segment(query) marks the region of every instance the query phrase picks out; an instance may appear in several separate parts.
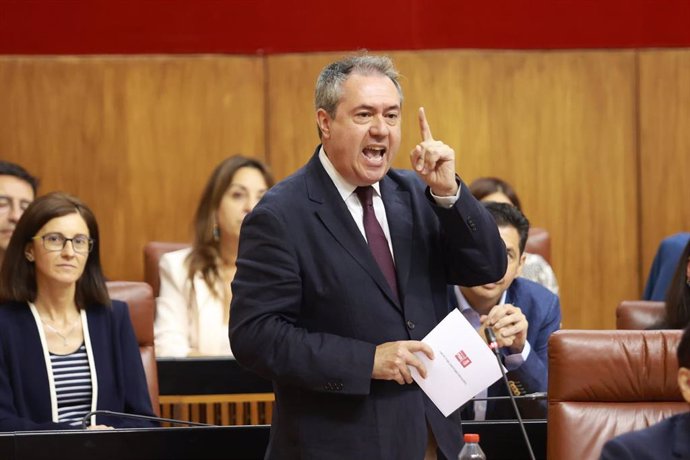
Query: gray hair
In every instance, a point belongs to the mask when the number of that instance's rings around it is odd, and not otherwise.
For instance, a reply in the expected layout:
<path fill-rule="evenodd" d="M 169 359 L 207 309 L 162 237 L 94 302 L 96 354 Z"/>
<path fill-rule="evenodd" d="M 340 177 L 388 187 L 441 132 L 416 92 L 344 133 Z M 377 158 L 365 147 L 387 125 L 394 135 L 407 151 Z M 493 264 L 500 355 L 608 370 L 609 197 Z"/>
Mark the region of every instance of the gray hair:
<path fill-rule="evenodd" d="M 364 55 L 351 56 L 330 64 L 323 69 L 317 79 L 315 91 L 315 110 L 323 109 L 331 118 L 335 118 L 337 108 L 342 92 L 342 85 L 351 74 L 368 75 L 380 74 L 389 78 L 395 86 L 400 96 L 401 104 L 403 97 L 402 90 L 398 80 L 399 74 L 390 58 L 386 56 Z M 319 128 L 319 135 L 321 138 L 321 132 Z"/>

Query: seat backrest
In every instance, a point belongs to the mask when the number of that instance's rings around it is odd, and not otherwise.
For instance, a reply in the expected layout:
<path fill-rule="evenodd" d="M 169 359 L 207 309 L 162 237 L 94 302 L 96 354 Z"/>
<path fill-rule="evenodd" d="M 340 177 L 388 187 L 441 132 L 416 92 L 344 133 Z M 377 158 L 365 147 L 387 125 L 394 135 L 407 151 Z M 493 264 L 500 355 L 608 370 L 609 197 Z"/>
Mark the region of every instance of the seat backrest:
<path fill-rule="evenodd" d="M 114 300 L 119 300 L 128 303 L 130 317 L 139 347 L 153 409 L 156 414 L 160 414 L 159 400 L 158 377 L 154 344 L 154 331 L 153 326 L 154 322 L 155 304 L 152 289 L 146 282 L 122 281 L 108 281 L 106 284 L 110 298 Z"/>
<path fill-rule="evenodd" d="M 541 256 L 551 265 L 550 253 L 551 247 L 550 237 L 549 233 L 546 229 L 537 227 L 530 228 L 528 238 L 526 244 L 525 251 L 529 253 L 537 254 Z"/>
<path fill-rule="evenodd" d="M 154 298 L 158 297 L 160 284 L 159 271 L 159 262 L 162 255 L 166 253 L 190 247 L 190 243 L 170 242 L 163 242 L 154 241 L 147 243 L 144 247 L 144 276 L 145 280 L 153 289 Z"/>
<path fill-rule="evenodd" d="M 616 329 L 623 330 L 645 330 L 659 325 L 664 318 L 665 314 L 665 302 L 661 301 L 629 300 L 620 302 L 616 310 Z"/>
<path fill-rule="evenodd" d="M 599 458 L 604 443 L 619 434 L 645 428 L 673 414 L 687 411 L 687 403 L 683 399 L 677 384 L 677 365 L 676 350 L 682 334 L 680 330 L 632 331 L 604 330 L 559 330 L 549 338 L 548 428 L 547 441 L 548 458 L 563 460 Z"/>

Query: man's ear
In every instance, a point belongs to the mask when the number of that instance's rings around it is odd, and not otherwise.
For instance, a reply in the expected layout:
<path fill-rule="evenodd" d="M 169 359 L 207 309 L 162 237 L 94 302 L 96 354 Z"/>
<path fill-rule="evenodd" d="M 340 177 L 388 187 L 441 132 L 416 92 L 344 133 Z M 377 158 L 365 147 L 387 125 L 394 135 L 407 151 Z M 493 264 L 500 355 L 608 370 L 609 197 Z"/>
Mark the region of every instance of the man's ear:
<path fill-rule="evenodd" d="M 678 384 L 680 388 L 683 398 L 690 404 L 690 369 L 684 367 L 680 367 L 678 371 Z"/>
<path fill-rule="evenodd" d="M 324 109 L 321 108 L 316 111 L 317 124 L 320 130 L 322 135 L 322 139 L 326 139 L 330 138 L 331 132 L 331 126 L 332 120 L 330 116 Z"/>

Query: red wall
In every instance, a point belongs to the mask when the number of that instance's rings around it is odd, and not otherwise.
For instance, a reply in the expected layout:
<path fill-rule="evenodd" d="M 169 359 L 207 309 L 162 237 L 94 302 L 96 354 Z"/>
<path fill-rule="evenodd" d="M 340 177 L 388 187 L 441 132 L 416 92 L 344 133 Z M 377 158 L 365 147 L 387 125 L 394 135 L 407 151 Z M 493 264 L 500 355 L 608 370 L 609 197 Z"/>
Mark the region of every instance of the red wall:
<path fill-rule="evenodd" d="M 622 48 L 690 46 L 690 0 L 397 0 L 354 0 L 335 2 L 304 0 L 297 2 L 262 0 L 0 0 L 0 54 L 181 53 L 273 53 L 365 49 L 376 50 L 460 48 Z"/>

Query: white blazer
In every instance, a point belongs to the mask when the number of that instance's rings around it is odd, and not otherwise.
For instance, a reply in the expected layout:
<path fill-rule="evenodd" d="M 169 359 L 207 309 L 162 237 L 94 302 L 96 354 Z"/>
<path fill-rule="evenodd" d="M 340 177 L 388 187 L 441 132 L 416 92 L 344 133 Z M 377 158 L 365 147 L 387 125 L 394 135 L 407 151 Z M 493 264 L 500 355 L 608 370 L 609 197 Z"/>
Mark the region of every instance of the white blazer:
<path fill-rule="evenodd" d="M 160 357 L 184 357 L 194 355 L 232 356 L 228 335 L 228 324 L 223 310 L 230 307 L 212 294 L 200 274 L 193 279 L 194 297 L 187 275 L 187 265 L 185 261 L 192 248 L 187 248 L 165 254 L 161 257 L 159 265 L 160 283 L 159 296 L 156 300 L 155 339 L 156 355 Z"/>

